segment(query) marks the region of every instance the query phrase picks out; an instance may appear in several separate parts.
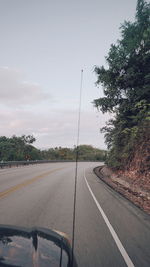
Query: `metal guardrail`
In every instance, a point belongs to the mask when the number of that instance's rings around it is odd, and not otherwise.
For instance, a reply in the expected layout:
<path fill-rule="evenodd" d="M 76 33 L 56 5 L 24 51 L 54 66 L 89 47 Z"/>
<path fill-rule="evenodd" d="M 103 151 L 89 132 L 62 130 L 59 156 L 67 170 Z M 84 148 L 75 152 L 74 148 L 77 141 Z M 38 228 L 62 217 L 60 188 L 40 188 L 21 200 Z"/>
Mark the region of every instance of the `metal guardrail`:
<path fill-rule="evenodd" d="M 33 161 L 14 161 L 0 162 L 0 169 L 5 168 L 17 167 L 22 166 L 32 165 L 36 164 L 49 163 L 66 162 L 75 162 L 75 160 L 35 160 Z M 90 162 L 93 160 L 79 160 L 79 162 Z M 95 162 L 101 162 L 99 161 L 92 161 Z"/>
<path fill-rule="evenodd" d="M 33 161 L 14 161 L 0 162 L 0 167 L 1 169 L 7 167 L 11 168 L 12 167 L 24 166 L 36 164 L 48 163 L 63 162 L 75 162 L 70 160 L 65 161 L 67 160 L 35 160 Z"/>

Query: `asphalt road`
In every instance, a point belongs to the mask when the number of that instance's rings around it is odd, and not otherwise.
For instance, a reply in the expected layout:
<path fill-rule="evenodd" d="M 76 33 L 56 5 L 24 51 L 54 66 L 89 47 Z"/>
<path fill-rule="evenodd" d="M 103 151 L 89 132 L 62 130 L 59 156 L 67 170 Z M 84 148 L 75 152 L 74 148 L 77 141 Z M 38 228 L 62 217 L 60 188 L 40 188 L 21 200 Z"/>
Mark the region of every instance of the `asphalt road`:
<path fill-rule="evenodd" d="M 147 215 L 119 194 L 115 192 L 97 178 L 93 172 L 93 167 L 101 164 L 97 163 L 88 163 L 78 163 L 77 203 L 76 212 L 75 249 L 75 253 L 77 260 L 79 266 L 83 267 L 114 266 L 114 267 L 135 266 L 143 267 L 150 266 L 150 216 Z M 74 181 L 75 163 L 52 163 L 0 170 L 0 224 L 7 224 L 25 226 L 39 226 L 51 228 L 65 232 L 72 238 L 73 193 L 74 191 Z"/>

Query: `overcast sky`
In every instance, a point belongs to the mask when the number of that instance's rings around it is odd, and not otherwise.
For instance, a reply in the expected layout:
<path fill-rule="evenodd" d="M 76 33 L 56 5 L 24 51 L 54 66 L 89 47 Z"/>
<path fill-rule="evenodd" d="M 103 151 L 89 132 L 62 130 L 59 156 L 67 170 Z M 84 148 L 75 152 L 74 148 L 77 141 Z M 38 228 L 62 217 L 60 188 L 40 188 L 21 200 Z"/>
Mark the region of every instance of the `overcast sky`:
<path fill-rule="evenodd" d="M 116 43 L 120 36 L 119 26 L 125 20 L 133 20 L 135 14 L 136 0 L 50 0 L 0 0 L 0 99 L 0 135 L 11 136 L 14 134 L 18 136 L 25 134 L 33 134 L 37 139 L 35 146 L 41 148 L 45 148 L 59 146 L 65 146 L 72 147 L 76 144 L 78 107 L 81 69 L 84 69 L 83 80 L 82 109 L 81 117 L 80 140 L 80 144 L 89 144 L 101 148 L 105 148 L 103 135 L 99 131 L 100 127 L 104 126 L 105 122 L 109 119 L 109 114 L 102 114 L 93 107 L 92 101 L 96 98 L 102 96 L 102 88 L 95 87 L 96 77 L 92 70 L 95 65 L 102 66 L 105 62 L 105 58 L 112 43 Z"/>

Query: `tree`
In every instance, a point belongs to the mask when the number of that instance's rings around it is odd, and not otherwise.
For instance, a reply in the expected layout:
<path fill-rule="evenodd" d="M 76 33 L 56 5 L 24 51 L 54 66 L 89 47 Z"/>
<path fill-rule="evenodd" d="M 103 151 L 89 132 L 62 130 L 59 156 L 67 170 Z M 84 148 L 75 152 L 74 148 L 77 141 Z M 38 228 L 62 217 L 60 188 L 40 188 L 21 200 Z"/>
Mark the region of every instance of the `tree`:
<path fill-rule="evenodd" d="M 31 159 L 32 160 L 41 159 L 41 156 L 40 151 L 31 145 L 35 140 L 35 138 L 31 135 L 26 136 L 24 135 L 20 137 L 14 135 L 10 138 L 8 138 L 4 136 L 0 137 L 0 160 L 7 161 L 14 161 Z"/>
<path fill-rule="evenodd" d="M 77 147 L 71 148 L 61 147 L 49 148 L 51 149 L 41 151 L 41 154 L 43 159 L 54 160 L 68 160 L 75 161 L 76 157 L 77 150 L 78 150 L 78 159 L 84 161 L 88 160 L 95 161 L 97 160 L 104 161 L 106 156 L 106 151 L 104 150 L 99 149 L 95 148 L 90 145 L 79 145 L 78 148 Z"/>
<path fill-rule="evenodd" d="M 104 93 L 104 97 L 94 100 L 94 105 L 104 113 L 109 112 L 114 113 L 114 119 L 109 121 L 102 131 L 105 132 L 106 142 L 110 151 L 108 161 L 109 165 L 116 167 L 121 167 L 126 164 L 135 142 L 139 131 L 143 124 L 147 127 L 149 125 L 150 113 L 150 36 L 150 4 L 143 0 L 138 0 L 137 3 L 135 22 L 129 22 L 125 21 L 121 26 L 121 40 L 118 40 L 116 45 L 111 45 L 106 61 L 108 65 L 108 68 L 100 67 L 95 66 L 95 72 L 97 76 L 97 85 L 102 84 Z"/>
<path fill-rule="evenodd" d="M 32 135 L 27 135 L 29 136 L 23 135 L 22 134 L 21 139 L 25 142 L 23 143 L 30 144 L 31 144 L 36 141 L 35 137 Z"/>

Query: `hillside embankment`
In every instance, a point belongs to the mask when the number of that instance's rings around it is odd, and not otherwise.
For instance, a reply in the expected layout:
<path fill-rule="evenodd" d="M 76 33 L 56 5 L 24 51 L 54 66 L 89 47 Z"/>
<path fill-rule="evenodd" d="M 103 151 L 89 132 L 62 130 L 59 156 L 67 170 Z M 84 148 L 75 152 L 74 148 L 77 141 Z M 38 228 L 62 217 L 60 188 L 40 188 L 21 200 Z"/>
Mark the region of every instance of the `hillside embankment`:
<path fill-rule="evenodd" d="M 106 166 L 106 165 L 99 167 L 95 168 L 95 173 L 105 182 L 132 202 L 139 207 L 149 214 L 150 214 L 150 129 L 148 126 L 143 132 L 131 153 L 129 155 L 128 160 L 122 169 L 115 170 Z"/>

